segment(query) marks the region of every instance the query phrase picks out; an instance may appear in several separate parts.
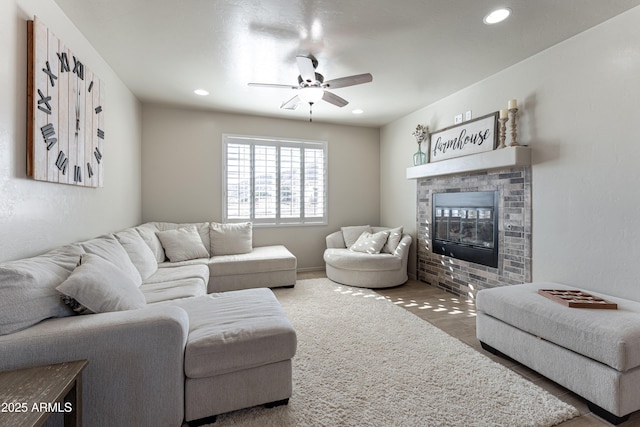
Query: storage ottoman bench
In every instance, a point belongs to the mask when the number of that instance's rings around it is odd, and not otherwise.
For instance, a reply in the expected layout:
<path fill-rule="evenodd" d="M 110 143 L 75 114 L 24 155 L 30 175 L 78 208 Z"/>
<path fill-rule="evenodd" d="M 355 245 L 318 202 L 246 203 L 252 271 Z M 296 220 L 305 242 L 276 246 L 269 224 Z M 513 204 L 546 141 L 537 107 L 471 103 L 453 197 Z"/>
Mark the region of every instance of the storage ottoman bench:
<path fill-rule="evenodd" d="M 292 367 L 291 360 L 295 353 L 297 344 L 296 333 L 272 291 L 265 288 L 251 289 L 218 293 L 172 302 L 183 308 L 189 316 L 189 330 L 184 357 L 185 375 L 185 420 L 191 426 L 212 422 L 218 414 L 262 404 L 273 405 L 286 404 L 292 393 Z"/>
<path fill-rule="evenodd" d="M 297 276 L 297 259 L 284 245 L 274 245 L 270 246 L 254 247 L 252 251 L 248 253 L 229 255 L 217 255 L 212 257 L 209 262 L 210 274 L 208 293 L 259 287 L 291 287 L 295 285 Z"/>
<path fill-rule="evenodd" d="M 476 300 L 477 317 L 476 322 L 477 337 L 485 349 L 495 353 L 503 353 L 585 398 L 593 412 L 616 424 L 626 420 L 630 413 L 640 409 L 640 303 L 591 291 L 584 291 L 618 304 L 618 309 L 603 309 L 571 308 L 538 294 L 538 289 L 578 289 L 548 281 L 483 290 L 478 292 Z"/>

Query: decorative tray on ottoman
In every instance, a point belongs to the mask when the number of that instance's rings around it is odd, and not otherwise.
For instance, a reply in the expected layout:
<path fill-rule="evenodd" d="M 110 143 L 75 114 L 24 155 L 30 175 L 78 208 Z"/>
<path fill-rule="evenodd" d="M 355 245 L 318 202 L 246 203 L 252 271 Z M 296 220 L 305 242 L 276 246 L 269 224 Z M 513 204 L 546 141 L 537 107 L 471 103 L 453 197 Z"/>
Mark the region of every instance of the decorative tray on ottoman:
<path fill-rule="evenodd" d="M 617 309 L 617 304 L 580 290 L 568 290 L 560 289 L 556 290 L 550 289 L 539 289 L 538 292 L 541 295 L 568 307 L 577 308 L 604 309 Z"/>

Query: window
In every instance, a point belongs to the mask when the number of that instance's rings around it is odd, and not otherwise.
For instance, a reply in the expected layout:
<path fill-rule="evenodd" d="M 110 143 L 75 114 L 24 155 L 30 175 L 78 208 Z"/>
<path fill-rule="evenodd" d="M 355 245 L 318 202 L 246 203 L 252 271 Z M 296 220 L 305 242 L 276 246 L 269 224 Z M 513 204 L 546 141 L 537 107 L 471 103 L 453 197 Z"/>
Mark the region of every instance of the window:
<path fill-rule="evenodd" d="M 327 143 L 320 141 L 289 140 L 231 135 L 223 135 L 223 216 L 225 222 L 251 221 L 257 224 L 327 224 Z"/>

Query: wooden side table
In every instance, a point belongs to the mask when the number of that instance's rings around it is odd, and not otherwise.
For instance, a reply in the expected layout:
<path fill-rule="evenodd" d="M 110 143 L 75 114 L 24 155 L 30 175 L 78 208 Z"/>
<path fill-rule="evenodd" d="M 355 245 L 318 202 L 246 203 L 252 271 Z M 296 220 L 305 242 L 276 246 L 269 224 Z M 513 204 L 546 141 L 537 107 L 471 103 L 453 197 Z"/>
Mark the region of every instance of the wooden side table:
<path fill-rule="evenodd" d="M 64 427 L 71 426 L 77 427 L 82 426 L 82 381 L 81 374 L 88 362 L 85 360 L 28 368 L 0 373 L 0 426 L 41 426 L 52 413 L 64 413 Z"/>

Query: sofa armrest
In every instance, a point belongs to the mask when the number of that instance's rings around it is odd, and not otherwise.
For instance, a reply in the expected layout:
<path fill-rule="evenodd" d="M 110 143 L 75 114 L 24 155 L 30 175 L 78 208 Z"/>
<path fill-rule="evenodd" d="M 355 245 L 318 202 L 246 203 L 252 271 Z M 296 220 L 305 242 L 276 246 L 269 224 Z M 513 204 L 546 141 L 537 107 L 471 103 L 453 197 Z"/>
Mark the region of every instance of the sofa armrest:
<path fill-rule="evenodd" d="M 326 237 L 326 247 L 329 248 L 345 248 L 346 246 L 343 235 L 342 231 L 337 231 L 333 233 L 332 233 L 327 236 Z"/>
<path fill-rule="evenodd" d="M 178 425 L 182 423 L 184 407 L 184 351 L 188 334 L 189 322 L 187 314 L 182 308 L 164 305 L 137 310 L 49 319 L 22 331 L 0 337 L 0 369 L 5 370 L 83 359 L 87 359 L 89 363 L 83 373 L 83 417 L 87 426 L 130 425 L 142 426 Z"/>

